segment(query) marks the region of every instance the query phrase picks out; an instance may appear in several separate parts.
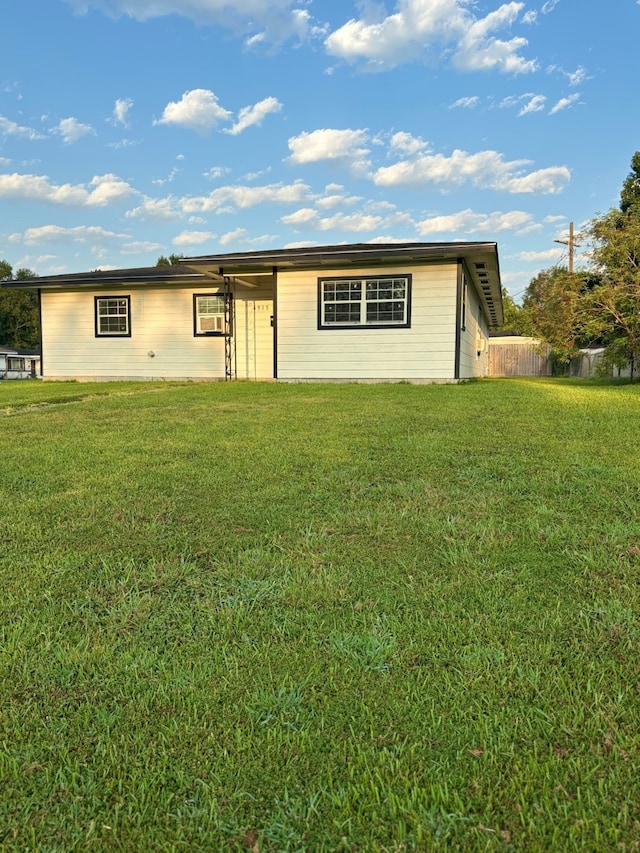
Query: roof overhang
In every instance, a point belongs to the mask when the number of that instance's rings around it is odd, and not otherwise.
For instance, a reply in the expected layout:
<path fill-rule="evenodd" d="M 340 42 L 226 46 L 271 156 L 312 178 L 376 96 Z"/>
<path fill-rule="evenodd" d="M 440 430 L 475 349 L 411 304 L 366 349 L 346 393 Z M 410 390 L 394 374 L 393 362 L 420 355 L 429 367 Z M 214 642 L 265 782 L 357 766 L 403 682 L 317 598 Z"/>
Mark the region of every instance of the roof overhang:
<path fill-rule="evenodd" d="M 497 243 L 463 242 L 448 243 L 354 244 L 226 254 L 182 258 L 184 265 L 201 272 L 228 276 L 262 275 L 285 270 L 345 269 L 351 267 L 378 267 L 441 262 L 463 262 L 468 276 L 478 291 L 489 325 L 500 325 L 503 321 L 502 291 L 497 248 Z"/>

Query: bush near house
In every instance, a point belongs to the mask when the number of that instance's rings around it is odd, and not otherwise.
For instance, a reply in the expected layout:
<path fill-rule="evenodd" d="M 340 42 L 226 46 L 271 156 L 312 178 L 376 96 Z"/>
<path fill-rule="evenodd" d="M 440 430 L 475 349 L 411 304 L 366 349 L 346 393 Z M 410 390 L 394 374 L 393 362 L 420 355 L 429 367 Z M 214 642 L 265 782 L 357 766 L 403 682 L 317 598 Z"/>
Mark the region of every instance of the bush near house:
<path fill-rule="evenodd" d="M 3 454 L 0 529 L 0 668 L 0 843 L 5 850 L 375 851 L 425 850 L 631 850 L 639 846 L 640 712 L 637 663 L 640 640 L 639 387 L 613 383 L 520 379 L 453 386 L 357 385 L 4 383 L 0 405 Z"/>

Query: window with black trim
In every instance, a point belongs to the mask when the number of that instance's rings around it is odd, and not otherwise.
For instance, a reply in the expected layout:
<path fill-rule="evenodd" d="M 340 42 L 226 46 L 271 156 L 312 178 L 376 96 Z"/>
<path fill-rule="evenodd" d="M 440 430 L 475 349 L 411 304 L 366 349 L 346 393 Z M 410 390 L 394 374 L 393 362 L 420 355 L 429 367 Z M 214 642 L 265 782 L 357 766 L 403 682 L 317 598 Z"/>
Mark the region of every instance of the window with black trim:
<path fill-rule="evenodd" d="M 369 277 L 319 279 L 319 311 L 318 324 L 320 328 L 410 327 L 410 304 L 411 276 L 407 274 Z"/>
<path fill-rule="evenodd" d="M 225 332 L 225 294 L 194 294 L 193 300 L 194 320 L 194 336 L 208 336 L 223 335 Z"/>
<path fill-rule="evenodd" d="M 8 366 L 8 370 L 17 371 L 25 371 L 25 359 L 17 357 L 7 357 Z"/>
<path fill-rule="evenodd" d="M 117 296 L 95 297 L 95 335 L 101 337 L 131 337 L 131 329 L 130 296 Z"/>

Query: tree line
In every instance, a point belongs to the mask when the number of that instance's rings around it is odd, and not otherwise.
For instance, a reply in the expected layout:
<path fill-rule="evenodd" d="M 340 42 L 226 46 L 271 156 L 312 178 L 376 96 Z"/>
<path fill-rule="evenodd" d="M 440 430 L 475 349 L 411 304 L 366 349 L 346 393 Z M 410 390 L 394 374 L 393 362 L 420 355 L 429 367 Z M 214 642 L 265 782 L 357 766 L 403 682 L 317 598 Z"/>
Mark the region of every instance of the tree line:
<path fill-rule="evenodd" d="M 37 295 L 34 291 L 0 288 L 0 345 L 20 349 L 35 349 L 39 347 L 40 341 L 39 312 Z M 36 274 L 28 268 L 19 268 L 14 275 L 12 267 L 6 260 L 0 260 L 0 281 L 20 280 L 37 278 Z"/>
<path fill-rule="evenodd" d="M 553 355 L 557 361 L 567 363 L 586 346 L 601 346 L 604 350 L 604 369 L 630 366 L 632 379 L 637 371 L 637 362 L 640 351 L 640 152 L 635 152 L 631 162 L 631 169 L 621 188 L 619 206 L 591 220 L 577 237 L 578 241 L 585 249 L 586 266 L 570 273 L 566 266 L 558 266 L 542 271 L 530 281 L 521 307 L 504 291 L 505 324 L 501 329 L 534 336 L 550 345 Z"/>

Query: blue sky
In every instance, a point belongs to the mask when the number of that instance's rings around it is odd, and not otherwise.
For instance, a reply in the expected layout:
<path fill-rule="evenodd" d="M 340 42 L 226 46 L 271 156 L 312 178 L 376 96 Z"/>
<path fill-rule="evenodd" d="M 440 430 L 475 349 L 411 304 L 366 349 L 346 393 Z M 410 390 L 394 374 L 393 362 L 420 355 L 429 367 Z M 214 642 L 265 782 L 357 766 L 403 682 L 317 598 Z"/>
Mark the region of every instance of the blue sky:
<path fill-rule="evenodd" d="M 555 0 L 531 3 L 460 0 L 130 0 L 19 0 L 4 8 L 0 92 L 0 258 L 43 274 L 153 265 L 160 254 L 192 255 L 341 243 L 470 240 L 498 241 L 504 285 L 518 298 L 536 272 L 566 259 L 566 248 L 554 241 L 618 203 L 620 189 L 640 140 L 638 39 L 640 7 L 638 0 L 612 0 L 608 4 Z"/>

